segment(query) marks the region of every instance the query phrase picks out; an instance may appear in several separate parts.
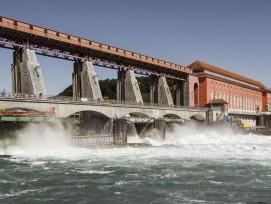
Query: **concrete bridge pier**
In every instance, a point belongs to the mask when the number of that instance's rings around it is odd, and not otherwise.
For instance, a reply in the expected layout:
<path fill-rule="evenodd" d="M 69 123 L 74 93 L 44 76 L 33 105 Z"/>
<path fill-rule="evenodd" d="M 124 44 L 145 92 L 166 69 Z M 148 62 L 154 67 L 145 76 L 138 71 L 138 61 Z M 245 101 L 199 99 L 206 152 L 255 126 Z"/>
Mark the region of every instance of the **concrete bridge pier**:
<path fill-rule="evenodd" d="M 22 61 L 22 50 L 21 50 L 18 49 L 13 52 L 13 62 L 11 66 L 12 82 L 12 90 L 13 94 L 21 93 L 21 73 L 20 64 Z"/>
<path fill-rule="evenodd" d="M 170 90 L 165 77 L 161 76 L 160 75 L 158 82 L 158 104 L 162 104 L 172 106 L 174 105 L 173 102 Z"/>
<path fill-rule="evenodd" d="M 113 124 L 114 122 L 113 128 L 113 132 L 114 144 L 117 145 L 123 145 L 127 144 L 127 123 L 126 119 L 114 119 Z"/>
<path fill-rule="evenodd" d="M 44 82 L 41 70 L 40 65 L 37 61 L 36 55 L 34 50 L 26 49 L 22 51 L 16 50 L 13 55 L 12 76 L 12 81 L 13 93 L 20 93 L 24 94 L 37 95 L 42 98 L 46 95 L 46 91 L 45 89 Z"/>
<path fill-rule="evenodd" d="M 74 64 L 74 71 L 72 76 L 73 96 L 75 98 L 88 98 L 92 100 L 98 101 L 102 101 L 103 100 L 97 74 L 96 73 L 94 69 L 93 64 L 89 61 L 83 61 L 85 62 L 80 61 L 76 61 Z"/>
<path fill-rule="evenodd" d="M 182 105 L 186 106 L 190 106 L 190 102 L 189 99 L 190 95 L 189 92 L 190 94 L 189 85 L 189 76 L 188 74 L 185 78 L 185 81 L 183 83 L 183 88 L 184 104 Z"/>
<path fill-rule="evenodd" d="M 72 80 L 73 96 L 74 98 L 78 98 L 81 97 L 81 76 L 82 66 L 82 62 L 78 60 L 79 61 L 76 61 L 73 65 L 74 71 L 72 75 Z"/>
<path fill-rule="evenodd" d="M 118 73 L 118 79 L 119 79 L 117 83 L 117 100 L 123 100 L 127 102 L 131 102 L 139 104 L 143 104 L 143 101 L 140 89 L 139 84 L 136 78 L 133 70 L 120 70 Z"/>
<path fill-rule="evenodd" d="M 130 70 L 127 70 L 125 74 L 125 101 L 134 102 L 138 104 L 140 103 L 143 104 L 142 94 L 141 93 L 140 89 L 139 84 L 135 76 L 134 71 Z"/>
<path fill-rule="evenodd" d="M 150 92 L 150 99 L 151 103 L 158 103 L 158 105 L 168 105 L 172 106 L 174 105 L 173 102 L 169 87 L 167 83 L 166 78 L 162 76 L 151 76 L 152 84 Z"/>
<path fill-rule="evenodd" d="M 159 77 L 156 75 L 151 75 L 150 78 L 152 84 L 150 88 L 150 101 L 152 104 L 156 103 L 157 105 L 158 101 L 158 83 Z"/>
<path fill-rule="evenodd" d="M 271 115 L 260 115 L 259 118 L 259 122 L 260 124 L 258 125 L 263 126 L 268 129 L 271 129 Z"/>
<path fill-rule="evenodd" d="M 165 120 L 161 119 L 158 119 L 154 120 L 154 125 L 153 123 L 154 131 L 154 136 L 157 137 L 162 138 L 160 139 L 165 139 L 165 135 L 166 129 L 167 124 L 166 124 Z"/>
<path fill-rule="evenodd" d="M 82 64 L 81 83 L 81 97 L 88 98 L 95 100 L 102 101 L 103 99 L 97 75 L 95 71 L 92 63 L 88 61 L 86 61 Z"/>
<path fill-rule="evenodd" d="M 174 103 L 175 105 L 179 105 L 183 106 L 184 104 L 184 82 L 182 81 L 177 80 L 179 81 L 175 81 L 174 90 Z"/>
<path fill-rule="evenodd" d="M 117 98 L 118 101 L 125 101 L 125 70 L 121 69 L 118 72 L 118 79 L 116 88 Z"/>

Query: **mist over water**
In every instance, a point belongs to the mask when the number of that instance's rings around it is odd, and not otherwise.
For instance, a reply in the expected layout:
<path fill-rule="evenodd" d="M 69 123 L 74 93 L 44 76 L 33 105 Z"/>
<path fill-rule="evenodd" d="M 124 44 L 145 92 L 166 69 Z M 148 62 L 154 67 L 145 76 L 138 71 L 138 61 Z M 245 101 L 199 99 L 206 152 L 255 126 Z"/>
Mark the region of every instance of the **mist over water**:
<path fill-rule="evenodd" d="M 45 156 L 52 153 L 57 151 L 64 150 L 70 147 L 72 143 L 71 140 L 71 136 L 67 133 L 70 131 L 67 131 L 68 127 L 65 127 L 58 119 L 49 123 L 40 123 L 36 124 L 34 123 L 30 124 L 20 131 L 17 131 L 16 140 L 12 139 L 11 145 L 2 149 L 2 154 L 12 155 L 19 156 L 37 156 L 41 155 Z"/>
<path fill-rule="evenodd" d="M 148 144 L 143 146 L 88 148 L 73 147 L 67 128 L 57 121 L 52 124 L 42 124 L 29 126 L 18 134 L 17 143 L 4 149 L 0 150 L 0 155 L 11 155 L 11 157 L 0 157 L 0 202 L 21 203 L 38 202 L 51 203 L 65 200 L 69 203 L 79 202 L 84 203 L 203 203 L 269 202 L 271 198 L 270 194 L 271 190 L 271 137 L 239 134 L 226 127 L 208 128 L 200 127 L 193 123 L 180 126 L 174 126 L 171 131 L 167 132 L 165 140 L 158 138 L 139 138 L 135 135 L 127 141 Z"/>

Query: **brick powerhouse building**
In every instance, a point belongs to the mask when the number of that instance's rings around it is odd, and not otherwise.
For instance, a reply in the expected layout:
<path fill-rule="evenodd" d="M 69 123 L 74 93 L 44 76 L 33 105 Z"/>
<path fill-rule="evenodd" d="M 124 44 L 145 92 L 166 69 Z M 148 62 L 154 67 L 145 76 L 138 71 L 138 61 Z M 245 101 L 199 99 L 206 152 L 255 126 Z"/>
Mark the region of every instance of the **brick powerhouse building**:
<path fill-rule="evenodd" d="M 241 117 L 246 119 L 250 119 L 254 120 L 255 116 L 260 112 L 270 111 L 271 101 L 271 93 L 262 83 L 228 71 L 206 63 L 199 61 L 195 61 L 187 67 L 193 68 L 193 76 L 190 77 L 190 90 L 192 90 L 190 96 L 191 106 L 199 106 L 203 107 L 208 106 L 216 106 L 219 102 L 222 108 L 224 108 L 226 113 L 230 115 L 237 115 Z"/>

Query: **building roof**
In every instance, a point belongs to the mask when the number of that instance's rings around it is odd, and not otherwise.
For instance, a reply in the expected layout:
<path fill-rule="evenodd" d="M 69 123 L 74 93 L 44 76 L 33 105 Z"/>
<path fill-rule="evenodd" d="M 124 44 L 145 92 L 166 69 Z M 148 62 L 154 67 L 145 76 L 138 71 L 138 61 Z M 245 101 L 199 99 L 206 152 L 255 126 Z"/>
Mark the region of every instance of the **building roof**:
<path fill-rule="evenodd" d="M 267 89 L 263 84 L 259 82 L 243 76 L 237 74 L 223 69 L 206 63 L 201 61 L 196 61 L 191 64 L 187 66 L 193 69 L 193 71 L 197 71 L 206 70 L 213 72 L 236 79 L 253 85 L 257 86 L 262 89 L 266 90 Z"/>
<path fill-rule="evenodd" d="M 206 105 L 211 104 L 227 104 L 229 103 L 222 99 L 213 99 L 209 101 Z"/>

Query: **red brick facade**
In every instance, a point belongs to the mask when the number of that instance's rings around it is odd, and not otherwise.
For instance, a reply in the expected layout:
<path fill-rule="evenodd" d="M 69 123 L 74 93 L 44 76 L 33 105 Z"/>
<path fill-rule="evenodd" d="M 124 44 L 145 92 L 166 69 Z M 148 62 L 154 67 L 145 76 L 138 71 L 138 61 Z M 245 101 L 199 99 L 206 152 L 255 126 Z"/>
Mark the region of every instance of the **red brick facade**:
<path fill-rule="evenodd" d="M 222 99 L 228 103 L 228 110 L 238 110 L 250 112 L 265 111 L 270 111 L 271 101 L 271 92 L 263 85 L 261 83 L 244 77 L 227 71 L 217 67 L 201 62 L 197 61 L 188 66 L 188 67 L 192 68 L 194 75 L 198 77 L 199 85 L 199 106 L 204 107 L 214 99 Z"/>

